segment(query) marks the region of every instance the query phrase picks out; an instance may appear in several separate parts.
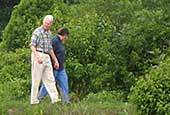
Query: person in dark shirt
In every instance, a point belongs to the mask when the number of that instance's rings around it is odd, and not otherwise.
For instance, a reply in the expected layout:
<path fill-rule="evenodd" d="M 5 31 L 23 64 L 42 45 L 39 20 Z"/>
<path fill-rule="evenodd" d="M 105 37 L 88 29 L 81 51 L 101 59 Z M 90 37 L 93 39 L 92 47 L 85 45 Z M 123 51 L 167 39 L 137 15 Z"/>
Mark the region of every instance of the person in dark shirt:
<path fill-rule="evenodd" d="M 62 42 L 69 34 L 69 30 L 66 28 L 60 28 L 59 30 L 58 28 L 57 35 L 54 36 L 51 41 L 55 56 L 57 57 L 59 63 L 59 67 L 58 69 L 54 68 L 53 69 L 54 74 L 55 78 L 56 82 L 57 81 L 59 89 L 61 94 L 62 102 L 65 103 L 70 103 L 69 98 L 68 81 L 68 77 L 66 71 L 64 67 L 65 53 L 65 48 Z M 38 97 L 40 100 L 44 98 L 47 94 L 46 88 L 45 88 L 43 84 L 42 84 L 40 88 L 39 97 Z"/>

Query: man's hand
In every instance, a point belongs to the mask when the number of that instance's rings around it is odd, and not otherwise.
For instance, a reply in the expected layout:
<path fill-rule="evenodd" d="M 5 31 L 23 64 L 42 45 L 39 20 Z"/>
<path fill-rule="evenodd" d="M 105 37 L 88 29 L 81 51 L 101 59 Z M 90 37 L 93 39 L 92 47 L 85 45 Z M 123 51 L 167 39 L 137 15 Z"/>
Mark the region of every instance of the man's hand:
<path fill-rule="evenodd" d="M 59 65 L 58 61 L 55 61 L 54 66 L 55 69 L 58 69 L 59 67 Z"/>
<path fill-rule="evenodd" d="M 42 59 L 38 56 L 36 56 L 37 61 L 40 65 L 41 64 L 43 63 Z"/>
<path fill-rule="evenodd" d="M 54 62 L 54 67 L 55 69 L 59 69 L 59 63 L 57 59 L 55 54 L 54 53 L 53 49 L 51 49 L 50 54 Z"/>
<path fill-rule="evenodd" d="M 36 50 L 35 46 L 31 46 L 31 49 L 35 56 L 38 63 L 41 64 L 43 63 L 42 59 L 40 58 Z"/>

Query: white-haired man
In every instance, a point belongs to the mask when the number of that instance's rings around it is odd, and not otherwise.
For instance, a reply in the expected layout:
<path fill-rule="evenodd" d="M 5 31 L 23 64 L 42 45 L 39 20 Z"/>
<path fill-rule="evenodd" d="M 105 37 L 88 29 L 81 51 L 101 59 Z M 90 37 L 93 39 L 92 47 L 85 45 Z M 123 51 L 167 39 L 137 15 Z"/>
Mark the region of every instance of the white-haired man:
<path fill-rule="evenodd" d="M 59 68 L 59 64 L 57 59 L 52 48 L 51 41 L 51 34 L 50 30 L 49 30 L 52 24 L 53 20 L 53 16 L 51 15 L 46 15 L 43 20 L 43 24 L 39 27 L 35 29 L 32 35 L 30 45 L 32 52 L 31 56 L 31 60 L 32 68 L 31 66 L 32 74 L 32 78 L 31 97 L 31 104 L 37 104 L 39 103 L 38 96 L 39 86 L 41 81 L 41 79 L 44 84 L 51 99 L 52 103 L 54 103 L 60 101 L 60 99 L 58 99 L 58 92 L 55 85 L 55 80 L 53 75 L 53 71 L 51 62 L 50 57 L 50 55 L 55 63 L 54 64 L 55 68 Z"/>

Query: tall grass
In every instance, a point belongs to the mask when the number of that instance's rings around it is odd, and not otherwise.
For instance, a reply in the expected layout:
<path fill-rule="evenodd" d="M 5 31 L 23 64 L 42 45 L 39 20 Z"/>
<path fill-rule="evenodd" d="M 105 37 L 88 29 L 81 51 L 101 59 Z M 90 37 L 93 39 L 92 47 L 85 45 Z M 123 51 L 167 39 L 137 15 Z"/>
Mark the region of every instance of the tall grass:
<path fill-rule="evenodd" d="M 135 106 L 133 105 L 128 104 L 127 102 L 123 102 L 120 100 L 110 100 L 110 102 L 106 100 L 107 101 L 102 100 L 102 96 L 100 99 L 100 93 L 97 98 L 97 95 L 98 94 L 94 94 L 90 96 L 89 96 L 78 102 L 72 101 L 71 100 L 71 104 L 67 105 L 60 102 L 59 103 L 51 104 L 49 97 L 46 98 L 36 105 L 31 105 L 30 102 L 29 97 L 19 100 L 9 100 L 11 99 L 7 97 L 3 99 L 0 99 L 1 101 L 0 108 L 0 114 L 3 115 L 139 115 L 139 114 L 136 110 Z M 96 98 L 93 97 L 95 97 L 96 95 Z M 109 100 L 109 95 L 108 98 Z"/>
<path fill-rule="evenodd" d="M 16 101 L 12 100 L 8 102 L 3 102 L 0 107 L 1 109 L 0 111 L 1 115 L 139 115 L 136 111 L 135 107 L 131 105 L 124 103 L 118 103 L 120 102 L 109 104 L 105 104 L 87 103 L 80 103 L 82 102 L 74 103 L 74 102 L 69 105 L 64 105 L 60 103 L 53 104 L 49 103 L 51 102 L 45 101 L 37 105 L 30 105 L 28 100 L 22 101 Z"/>

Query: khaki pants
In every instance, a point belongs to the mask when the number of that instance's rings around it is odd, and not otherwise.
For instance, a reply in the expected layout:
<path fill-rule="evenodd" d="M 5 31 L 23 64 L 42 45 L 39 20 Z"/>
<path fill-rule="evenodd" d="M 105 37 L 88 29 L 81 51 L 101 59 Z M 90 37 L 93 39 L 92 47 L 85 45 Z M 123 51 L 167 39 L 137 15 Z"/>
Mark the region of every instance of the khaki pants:
<path fill-rule="evenodd" d="M 39 103 L 39 101 L 37 97 L 38 97 L 39 86 L 42 79 L 43 84 L 44 84 L 49 95 L 51 99 L 52 103 L 53 103 L 57 102 L 58 98 L 58 92 L 56 88 L 55 81 L 53 74 L 53 71 L 51 63 L 50 56 L 47 54 L 43 54 L 45 53 L 38 52 L 39 55 L 43 62 L 42 64 L 39 64 L 35 58 L 34 54 L 33 53 L 31 54 L 32 68 L 31 67 L 32 71 L 32 79 L 31 96 L 31 104 L 35 104 Z"/>

